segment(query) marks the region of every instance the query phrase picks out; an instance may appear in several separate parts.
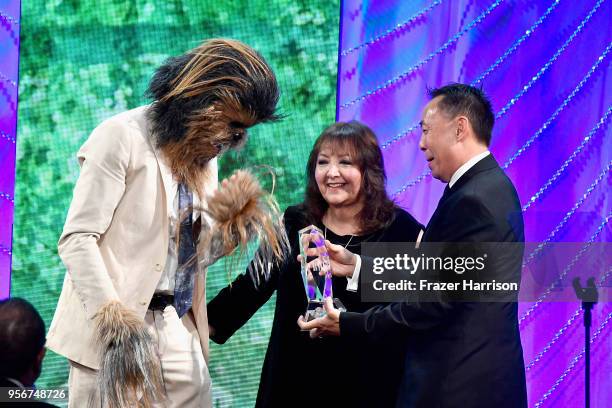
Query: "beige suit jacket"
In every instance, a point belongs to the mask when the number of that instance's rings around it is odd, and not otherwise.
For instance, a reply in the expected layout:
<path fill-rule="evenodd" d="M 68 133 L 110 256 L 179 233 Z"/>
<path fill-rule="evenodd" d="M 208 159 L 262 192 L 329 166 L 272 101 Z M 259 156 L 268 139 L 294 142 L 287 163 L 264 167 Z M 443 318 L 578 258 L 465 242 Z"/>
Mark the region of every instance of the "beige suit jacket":
<path fill-rule="evenodd" d="M 149 123 L 146 117 L 146 107 L 140 107 L 120 114 L 105 121 L 94 130 L 77 155 L 81 169 L 63 231 L 58 244 L 59 254 L 67 270 L 57 308 L 47 336 L 47 347 L 75 362 L 94 369 L 98 368 L 99 344 L 94 335 L 93 317 L 102 306 L 112 300 L 118 300 L 144 318 L 149 303 L 160 279 L 167 257 L 169 236 L 167 190 L 170 180 L 164 180 L 150 135 Z M 206 360 L 208 359 L 208 330 L 205 289 L 205 270 L 197 275 L 194 287 L 192 310 Z M 204 187 L 208 195 L 217 188 L 217 163 L 215 158 L 209 164 L 209 177 Z M 201 198 L 201 204 L 205 205 L 206 200 Z"/>

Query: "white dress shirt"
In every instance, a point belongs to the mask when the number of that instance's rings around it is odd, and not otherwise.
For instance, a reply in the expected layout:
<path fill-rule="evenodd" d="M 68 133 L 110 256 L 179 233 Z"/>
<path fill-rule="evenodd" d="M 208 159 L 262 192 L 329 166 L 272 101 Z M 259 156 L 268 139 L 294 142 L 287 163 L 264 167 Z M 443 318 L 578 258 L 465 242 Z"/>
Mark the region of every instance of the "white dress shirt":
<path fill-rule="evenodd" d="M 178 183 L 171 173 L 170 169 L 162 159 L 161 152 L 157 152 L 158 161 L 163 178 L 167 185 L 165 186 L 166 190 L 167 205 L 169 222 L 169 228 L 168 253 L 165 266 L 155 291 L 157 293 L 173 294 L 175 286 L 175 276 L 178 265 L 178 258 L 176 238 L 177 226 L 179 217 L 178 188 Z M 197 194 L 192 194 L 194 208 L 197 208 L 199 204 Z M 193 220 L 195 220 L 195 214 L 192 214 Z"/>
<path fill-rule="evenodd" d="M 356 292 L 358 288 L 359 276 L 361 265 L 361 258 L 359 255 L 355 254 L 356 258 L 356 262 L 355 269 L 353 273 L 352 277 L 347 277 L 347 284 L 346 289 L 347 291 Z"/>
<path fill-rule="evenodd" d="M 454 184 L 458 181 L 460 177 L 464 175 L 466 172 L 480 161 L 489 155 L 490 155 L 490 151 L 487 150 L 475 156 L 470 159 L 456 170 L 452 176 L 448 184 L 450 190 Z"/>

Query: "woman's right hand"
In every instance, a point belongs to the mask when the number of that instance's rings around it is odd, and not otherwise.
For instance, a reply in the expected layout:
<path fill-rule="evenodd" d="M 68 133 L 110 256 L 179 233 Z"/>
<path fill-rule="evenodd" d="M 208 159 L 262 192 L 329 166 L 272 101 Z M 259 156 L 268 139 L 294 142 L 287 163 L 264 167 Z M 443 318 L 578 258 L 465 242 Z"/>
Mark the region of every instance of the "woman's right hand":
<path fill-rule="evenodd" d="M 327 240 L 325 242 L 326 248 L 329 254 L 333 276 L 351 278 L 355 269 L 356 263 L 356 255 L 341 245 L 334 244 Z"/>

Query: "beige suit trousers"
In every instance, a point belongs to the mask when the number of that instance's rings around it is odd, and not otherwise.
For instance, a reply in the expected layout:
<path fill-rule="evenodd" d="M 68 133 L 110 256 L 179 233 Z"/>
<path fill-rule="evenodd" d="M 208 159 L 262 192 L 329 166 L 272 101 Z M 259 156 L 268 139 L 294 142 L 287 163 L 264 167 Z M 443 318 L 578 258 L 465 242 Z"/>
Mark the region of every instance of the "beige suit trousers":
<path fill-rule="evenodd" d="M 202 350 L 198 333 L 195 326 L 192 311 L 179 318 L 173 306 L 167 306 L 164 311 L 155 311 L 147 310 L 145 318 L 145 323 L 152 337 L 161 362 L 166 397 L 165 401 L 159 401 L 156 407 L 172 408 L 177 407 L 192 408 L 208 408 L 212 407 L 211 394 L 211 380 Z M 101 407 L 100 396 L 96 393 L 96 381 L 97 371 L 70 360 L 69 389 L 69 408 Z"/>

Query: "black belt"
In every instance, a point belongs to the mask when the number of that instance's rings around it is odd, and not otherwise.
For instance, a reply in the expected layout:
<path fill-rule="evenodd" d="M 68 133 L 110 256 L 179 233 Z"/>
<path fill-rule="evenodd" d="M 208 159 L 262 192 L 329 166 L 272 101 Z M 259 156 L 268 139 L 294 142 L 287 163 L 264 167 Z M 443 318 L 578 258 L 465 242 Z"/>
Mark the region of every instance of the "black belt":
<path fill-rule="evenodd" d="M 153 311 L 156 310 L 164 310 L 166 306 L 174 304 L 174 296 L 170 294 L 155 293 L 152 298 L 150 303 L 148 309 Z"/>

